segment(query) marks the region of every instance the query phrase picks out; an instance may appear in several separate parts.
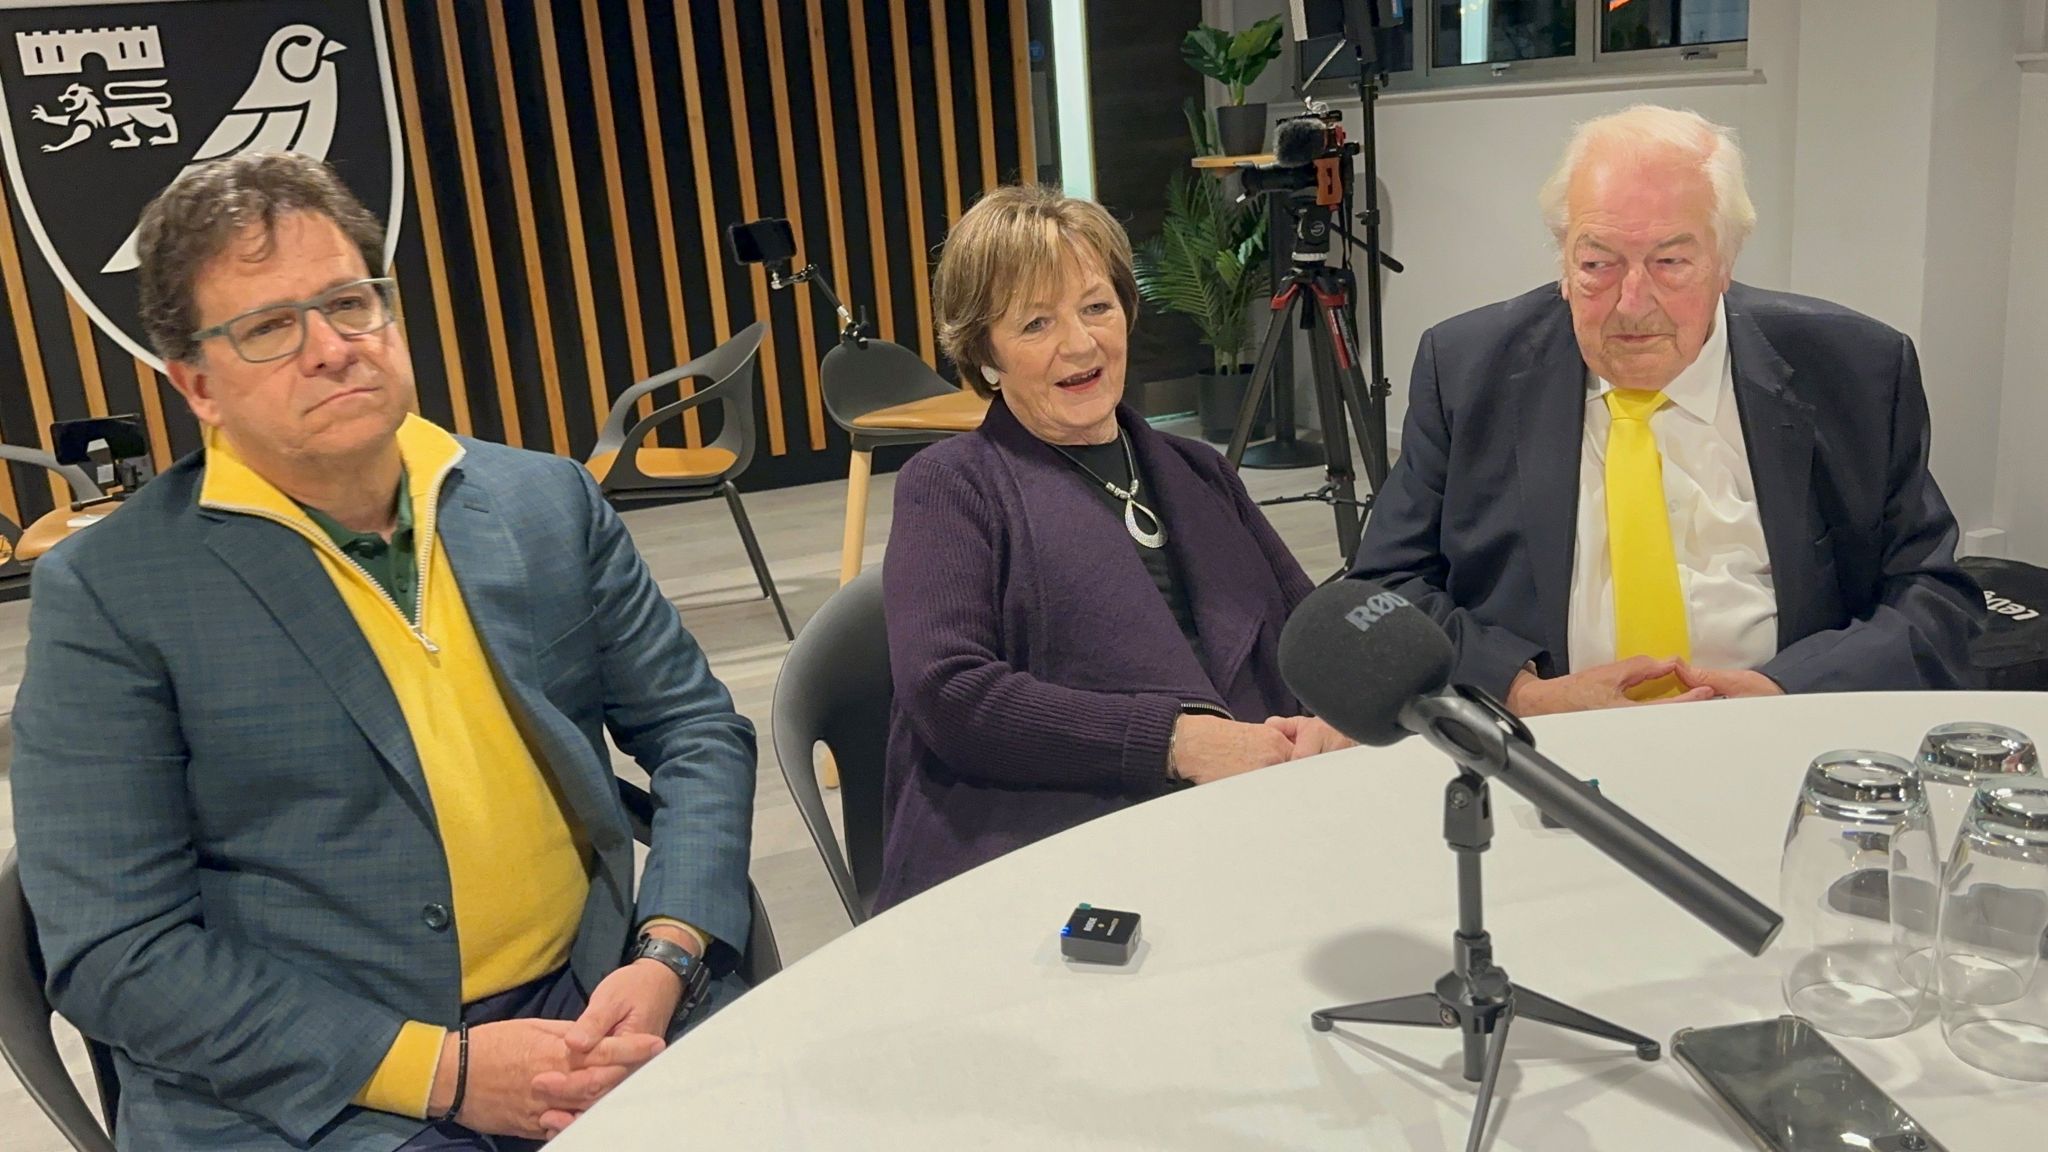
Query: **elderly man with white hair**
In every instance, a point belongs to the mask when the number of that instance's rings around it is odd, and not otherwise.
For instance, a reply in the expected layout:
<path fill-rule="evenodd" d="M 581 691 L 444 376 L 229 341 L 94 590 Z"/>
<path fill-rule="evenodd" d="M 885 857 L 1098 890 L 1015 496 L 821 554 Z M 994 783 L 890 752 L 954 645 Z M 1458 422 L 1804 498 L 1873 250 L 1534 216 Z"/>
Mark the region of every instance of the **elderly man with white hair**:
<path fill-rule="evenodd" d="M 1929 416 L 1912 341 L 1896 330 L 1833 303 L 1735 284 L 1732 266 L 1756 219 L 1732 133 L 1692 113 L 1642 105 L 1580 125 L 1540 200 L 1563 262 L 1560 281 L 1440 323 L 1421 337 L 1398 460 L 1373 511 L 1352 575 L 1384 582 L 1432 614 L 1457 645 L 1456 679 L 1491 692 L 1525 715 L 1646 703 L 1799 692 L 1952 688 L 1968 682 L 1967 645 L 1980 626 L 1982 595 L 1954 562 L 1959 528 L 1928 468 Z"/>

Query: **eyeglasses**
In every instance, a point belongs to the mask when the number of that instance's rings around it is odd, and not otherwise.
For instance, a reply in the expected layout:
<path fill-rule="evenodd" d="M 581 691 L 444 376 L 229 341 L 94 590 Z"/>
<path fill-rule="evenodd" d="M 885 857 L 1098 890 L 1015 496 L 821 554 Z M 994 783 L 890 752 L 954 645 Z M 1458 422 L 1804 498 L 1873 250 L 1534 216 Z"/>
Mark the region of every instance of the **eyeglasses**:
<path fill-rule="evenodd" d="M 396 281 L 390 278 L 368 278 L 336 286 L 310 299 L 270 305 L 238 315 L 222 323 L 191 334 L 195 343 L 224 336 L 241 358 L 250 363 L 265 363 L 297 355 L 303 347 L 307 329 L 307 313 L 317 309 L 337 332 L 346 337 L 364 336 L 387 327 L 396 317 Z"/>

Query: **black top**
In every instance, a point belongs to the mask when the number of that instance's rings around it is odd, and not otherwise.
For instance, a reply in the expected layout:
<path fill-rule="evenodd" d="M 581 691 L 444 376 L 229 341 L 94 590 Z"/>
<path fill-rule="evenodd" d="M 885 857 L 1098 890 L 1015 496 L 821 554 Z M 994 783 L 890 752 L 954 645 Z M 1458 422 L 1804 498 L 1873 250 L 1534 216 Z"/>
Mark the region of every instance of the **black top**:
<path fill-rule="evenodd" d="M 1184 583 L 1169 547 L 1151 548 L 1143 546 L 1126 533 L 1190 645 L 1200 654 L 1199 635 Z M 1127 490 L 1131 487 L 1130 458 L 1120 437 L 1105 444 L 1064 446 L 1060 449 L 1084 465 L 1096 475 Z M 1122 520 L 1125 505 L 1093 479 L 1081 475 L 1081 480 Z M 1163 531 L 1165 514 L 1148 484 L 1137 494 L 1139 503 L 1159 516 Z M 1141 527 L 1150 529 L 1151 523 L 1141 514 L 1138 521 Z"/>

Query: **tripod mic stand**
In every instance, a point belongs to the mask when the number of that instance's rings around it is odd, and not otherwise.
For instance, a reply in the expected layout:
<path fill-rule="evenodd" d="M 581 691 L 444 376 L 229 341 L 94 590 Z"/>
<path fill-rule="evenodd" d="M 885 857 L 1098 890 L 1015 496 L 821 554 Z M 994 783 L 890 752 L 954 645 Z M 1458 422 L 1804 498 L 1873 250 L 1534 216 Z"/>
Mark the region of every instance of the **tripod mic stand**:
<path fill-rule="evenodd" d="M 1444 795 L 1444 834 L 1457 859 L 1459 910 L 1452 969 L 1429 992 L 1320 1010 L 1310 1020 L 1319 1032 L 1347 1022 L 1456 1029 L 1463 1033 L 1463 1075 L 1481 1085 L 1467 1152 L 1481 1148 L 1511 1022 L 1518 1016 L 1629 1045 L 1642 1060 L 1655 1060 L 1662 1050 L 1650 1039 L 1513 984 L 1497 964 L 1483 915 L 1480 858 L 1493 839 L 1490 782 L 1497 779 L 1586 844 L 1607 856 L 1753 958 L 1766 950 L 1784 923 L 1779 915 L 1537 750 L 1530 729 L 1498 700 L 1470 684 L 1451 684 L 1457 651 L 1443 628 L 1399 593 L 1366 580 L 1345 579 L 1320 587 L 1295 607 L 1278 645 L 1283 679 L 1306 708 L 1361 745 L 1385 746 L 1416 734 L 1454 761 L 1459 773 Z"/>
<path fill-rule="evenodd" d="M 1493 824 L 1489 783 L 1482 777 L 1464 768 L 1446 788 L 1444 806 L 1445 839 L 1458 859 L 1459 925 L 1453 939 L 1453 968 L 1428 992 L 1320 1010 L 1310 1016 L 1316 1031 L 1331 1031 L 1339 1022 L 1458 1029 L 1463 1033 L 1463 1078 L 1479 1085 L 1466 1147 L 1467 1152 L 1481 1149 L 1512 1020 L 1520 1017 L 1631 1046 L 1640 1060 L 1655 1061 L 1662 1053 L 1658 1042 L 1511 982 L 1506 972 L 1494 963 L 1492 941 L 1483 924 L 1481 856 L 1490 846 Z"/>
<path fill-rule="evenodd" d="M 1518 1016 L 1632 1046 L 1640 1060 L 1656 1060 L 1662 1052 L 1657 1042 L 1512 983 L 1494 961 L 1492 943 L 1483 920 L 1480 856 L 1490 845 L 1493 825 L 1488 781 L 1495 776 L 1553 818 L 1646 881 L 1752 956 L 1762 953 L 1782 925 L 1780 917 L 1537 752 L 1529 729 L 1496 699 L 1467 685 L 1417 697 L 1401 707 L 1398 726 L 1421 735 L 1456 762 L 1460 772 L 1445 792 L 1445 837 L 1458 859 L 1459 927 L 1454 936 L 1454 967 L 1431 992 L 1322 1010 L 1311 1015 L 1312 1027 L 1329 1032 L 1337 1022 L 1456 1028 L 1463 1032 L 1463 1072 L 1480 1086 L 1466 1152 L 1480 1149 L 1504 1053 L 1509 1024 Z"/>

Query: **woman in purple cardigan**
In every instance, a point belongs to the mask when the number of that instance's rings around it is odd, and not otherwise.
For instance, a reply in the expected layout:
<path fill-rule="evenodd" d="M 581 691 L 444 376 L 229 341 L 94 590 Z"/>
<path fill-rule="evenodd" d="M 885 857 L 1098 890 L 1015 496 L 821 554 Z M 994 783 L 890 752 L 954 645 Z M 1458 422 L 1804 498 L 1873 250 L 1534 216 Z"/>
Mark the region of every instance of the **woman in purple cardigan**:
<path fill-rule="evenodd" d="M 1121 402 L 1137 295 L 1127 235 L 1100 206 L 1038 186 L 994 189 L 954 227 L 933 280 L 940 346 L 975 388 L 994 399 L 982 429 L 923 449 L 900 473 L 883 580 L 895 696 L 888 751 L 880 909 L 1032 841 L 1158 795 L 1341 746 L 1343 738 L 1301 712 L 1278 672 L 1277 645 L 1283 621 L 1312 585 L 1224 460 L 1212 448 L 1156 432 Z"/>

